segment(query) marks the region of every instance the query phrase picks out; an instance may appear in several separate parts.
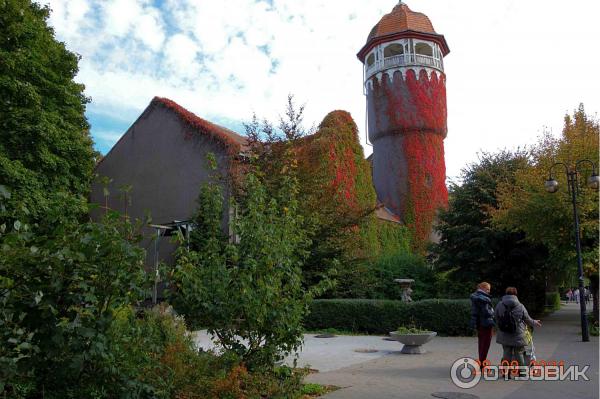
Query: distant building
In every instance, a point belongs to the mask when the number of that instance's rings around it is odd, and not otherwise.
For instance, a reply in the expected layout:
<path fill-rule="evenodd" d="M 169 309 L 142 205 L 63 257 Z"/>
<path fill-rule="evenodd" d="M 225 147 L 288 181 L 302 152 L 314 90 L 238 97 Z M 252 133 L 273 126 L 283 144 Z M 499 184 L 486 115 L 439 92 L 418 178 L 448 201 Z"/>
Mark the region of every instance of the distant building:
<path fill-rule="evenodd" d="M 147 249 L 147 268 L 152 270 L 157 260 L 170 262 L 175 245 L 167 237 L 179 222 L 188 221 L 196 209 L 196 202 L 201 184 L 208 181 L 211 175 L 218 174 L 227 177 L 235 173 L 239 160 L 247 146 L 246 138 L 230 130 L 202 119 L 168 99 L 155 97 L 146 109 L 96 167 L 96 174 L 111 179 L 108 189 L 110 195 L 105 198 L 103 185 L 97 180 L 92 186 L 91 201 L 126 214 L 133 218 L 143 219 L 146 213 L 150 214 L 153 226 L 145 226 L 143 246 Z M 218 169 L 213 171 L 208 168 L 207 157 L 209 153 L 215 154 Z M 119 190 L 125 186 L 131 186 L 127 203 Z M 230 193 L 228 184 L 224 184 L 224 192 L 227 202 Z M 223 225 L 226 230 L 228 223 L 228 215 L 224 215 Z M 152 240 L 158 234 L 162 235 L 160 240 Z M 165 229 L 157 226 L 170 227 Z"/>

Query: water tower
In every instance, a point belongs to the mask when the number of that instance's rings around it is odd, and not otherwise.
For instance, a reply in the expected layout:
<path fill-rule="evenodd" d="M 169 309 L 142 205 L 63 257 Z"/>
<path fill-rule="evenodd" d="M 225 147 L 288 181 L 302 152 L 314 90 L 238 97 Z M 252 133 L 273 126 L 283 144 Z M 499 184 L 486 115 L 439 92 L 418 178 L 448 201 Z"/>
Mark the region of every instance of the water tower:
<path fill-rule="evenodd" d="M 367 101 L 367 120 L 368 136 L 373 146 L 373 180 L 379 201 L 402 220 L 408 226 L 413 229 L 418 246 L 429 240 L 437 210 L 447 206 L 448 196 L 445 180 L 444 139 L 447 133 L 447 114 L 445 80 L 443 57 L 449 53 L 449 48 L 443 35 L 436 33 L 429 18 L 422 13 L 414 12 L 404 3 L 400 2 L 373 27 L 365 44 L 357 55 L 364 66 L 364 90 Z"/>

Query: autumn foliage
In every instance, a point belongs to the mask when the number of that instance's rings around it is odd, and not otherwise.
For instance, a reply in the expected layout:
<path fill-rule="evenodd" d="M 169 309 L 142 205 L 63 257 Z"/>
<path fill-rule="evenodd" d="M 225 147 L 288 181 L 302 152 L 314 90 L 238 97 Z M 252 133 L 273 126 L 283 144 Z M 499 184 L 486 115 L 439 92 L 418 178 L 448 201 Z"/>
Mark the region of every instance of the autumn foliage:
<path fill-rule="evenodd" d="M 417 249 L 423 249 L 429 238 L 438 210 L 447 207 L 448 195 L 445 181 L 444 140 L 447 130 L 446 121 L 447 117 L 445 79 L 444 74 L 433 71 L 429 74 L 426 70 L 420 69 L 418 80 L 414 70 L 409 69 L 405 73 L 395 72 L 391 78 L 388 74 L 383 74 L 382 79 L 374 79 L 368 95 L 371 110 L 369 117 L 374 119 L 370 124 L 370 135 L 375 147 L 375 157 L 392 160 L 398 164 L 391 170 L 374 170 L 381 184 L 394 184 L 381 200 L 391 209 L 396 212 L 412 231 L 414 240 L 412 245 Z M 378 143 L 384 136 L 395 145 L 390 145 L 389 141 Z M 397 175 L 389 179 L 385 178 L 388 173 Z"/>
<path fill-rule="evenodd" d="M 381 79 L 373 79 L 373 87 L 368 95 L 373 97 L 374 116 L 376 117 L 375 125 L 378 132 L 387 133 L 391 131 L 403 132 L 417 130 L 431 132 L 445 136 L 447 132 L 447 115 L 446 98 L 445 75 L 440 72 L 440 76 L 434 71 L 429 75 L 423 68 L 419 73 L 418 80 L 414 70 L 408 69 L 404 76 L 399 72 L 395 72 L 392 77 L 385 73 Z"/>
<path fill-rule="evenodd" d="M 192 136 L 190 135 L 197 133 L 210 137 L 216 142 L 220 144 L 226 149 L 228 154 L 234 156 L 238 154 L 241 148 L 245 143 L 245 139 L 230 130 L 214 124 L 199 117 L 168 98 L 158 97 L 154 97 L 151 104 L 154 106 L 162 106 L 176 113 L 187 126 L 190 129 L 186 131 L 186 137 Z"/>
<path fill-rule="evenodd" d="M 373 213 L 378 202 L 373 184 L 369 162 L 365 159 L 356 124 L 348 112 L 337 110 L 331 112 L 324 118 L 315 134 L 305 137 L 296 144 L 300 177 L 305 195 L 306 218 L 311 218 L 316 228 L 314 232 L 315 250 L 306 268 L 307 278 L 322 271 L 325 258 L 335 258 L 340 261 L 337 278 L 338 284 L 332 295 L 340 297 L 368 296 L 369 287 L 373 284 L 368 263 L 385 252 L 397 250 L 407 242 L 406 232 L 403 227 L 392 222 L 379 220 Z"/>
<path fill-rule="evenodd" d="M 574 171 L 577 164 L 579 186 L 577 193 L 577 204 L 584 271 L 589 276 L 598 272 L 598 245 L 599 223 L 598 190 L 587 187 L 586 182 L 594 170 L 598 173 L 600 125 L 598 119 L 585 113 L 584 106 L 580 105 L 573 115 L 565 115 L 563 133 L 557 138 L 546 132 L 530 150 L 529 164 L 516 173 L 516 180 L 514 184 L 501 183 L 498 188 L 500 207 L 493 214 L 494 221 L 497 225 L 510 230 L 520 230 L 526 233 L 528 241 L 546 246 L 551 253 L 549 266 L 555 270 L 554 280 L 559 283 L 563 277 L 575 276 L 576 257 L 573 228 L 573 210 L 564 165 Z M 551 166 L 553 177 L 559 182 L 559 191 L 553 194 L 546 192 L 544 182 L 549 177 Z M 552 167 L 557 161 L 564 164 Z M 588 160 L 578 165 L 579 160 Z M 593 169 L 591 162 L 596 165 Z"/>
<path fill-rule="evenodd" d="M 374 213 L 377 203 L 369 162 L 365 159 L 356 124 L 348 112 L 339 110 L 327 114 L 313 134 L 300 130 L 302 108 L 296 111 L 289 101 L 285 120 L 281 120 L 278 127 L 281 134 L 277 135 L 276 129 L 266 121 L 259 123 L 256 118 L 246 127 L 250 140 L 250 147 L 261 167 L 267 187 L 276 187 L 283 171 L 292 166 L 296 169 L 300 188 L 299 199 L 301 206 L 299 210 L 311 241 L 303 271 L 306 284 L 315 283 L 333 271 L 337 271 L 335 278 L 338 282 L 337 288 L 329 294 L 337 296 L 365 296 L 370 284 L 369 262 L 379 256 L 382 252 L 407 248 L 407 230 L 397 223 L 377 219 Z"/>

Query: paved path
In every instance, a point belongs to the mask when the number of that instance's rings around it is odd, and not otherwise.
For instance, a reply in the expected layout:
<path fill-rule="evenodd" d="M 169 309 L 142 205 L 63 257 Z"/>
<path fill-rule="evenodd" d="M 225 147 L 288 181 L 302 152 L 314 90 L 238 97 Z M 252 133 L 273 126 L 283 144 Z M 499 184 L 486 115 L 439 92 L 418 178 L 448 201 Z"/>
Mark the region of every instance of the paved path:
<path fill-rule="evenodd" d="M 476 338 L 466 337 L 451 338 L 437 337 L 425 346 L 430 352 L 423 355 L 404 355 L 399 353 L 399 343 L 384 341 L 379 337 L 367 337 L 352 341 L 352 337 L 337 337 L 325 344 L 326 339 L 317 344 L 323 346 L 330 345 L 330 350 L 316 349 L 314 337 L 308 336 L 304 351 L 300 356 L 300 364 L 309 364 L 322 372 L 308 376 L 307 381 L 340 386 L 344 388 L 324 396 L 325 399 L 382 398 L 432 398 L 431 394 L 435 392 L 457 392 L 475 395 L 481 398 L 504 398 L 511 399 L 552 398 L 599 399 L 598 385 L 599 353 L 598 337 L 591 337 L 591 342 L 581 343 L 579 320 L 579 307 L 570 303 L 544 319 L 542 328 L 536 329 L 535 338 L 537 359 L 564 361 L 566 365 L 590 365 L 587 375 L 591 381 L 572 382 L 568 381 L 481 381 L 476 387 L 469 389 L 457 388 L 450 379 L 450 369 L 453 362 L 463 356 L 476 357 Z M 501 346 L 493 342 L 488 359 L 497 364 L 501 357 Z M 373 354 L 357 354 L 363 357 L 349 354 L 362 347 L 379 351 Z M 333 345 L 334 340 L 347 340 L 346 344 Z M 347 367 L 338 368 L 344 361 Z"/>

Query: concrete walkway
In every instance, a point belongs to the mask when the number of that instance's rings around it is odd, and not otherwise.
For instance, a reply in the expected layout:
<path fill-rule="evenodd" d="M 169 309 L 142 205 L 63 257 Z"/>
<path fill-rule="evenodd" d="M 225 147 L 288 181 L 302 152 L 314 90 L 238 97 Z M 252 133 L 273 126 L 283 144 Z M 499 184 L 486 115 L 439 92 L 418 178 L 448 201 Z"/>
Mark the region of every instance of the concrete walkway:
<path fill-rule="evenodd" d="M 477 341 L 475 337 L 437 337 L 423 347 L 429 352 L 422 355 L 400 355 L 401 343 L 384 340 L 383 336 L 337 336 L 333 338 L 318 338 L 313 334 L 306 334 L 302 351 L 298 354 L 297 365 L 301 367 L 307 366 L 320 372 L 308 376 L 305 381 L 338 386 L 343 388 L 323 397 L 327 399 L 348 398 L 408 398 L 412 399 L 431 398 L 433 392 L 453 392 L 475 395 L 481 398 L 507 398 L 514 399 L 551 398 L 598 399 L 598 362 L 598 337 L 591 337 L 591 342 L 581 343 L 579 309 L 578 305 L 569 304 L 542 320 L 543 326 L 537 329 L 534 337 L 537 359 L 549 361 L 564 361 L 564 365 L 591 365 L 586 374 L 591 380 L 578 382 L 564 381 L 481 381 L 472 389 L 461 389 L 455 386 L 449 376 L 453 362 L 465 356 L 477 358 Z M 199 347 L 219 350 L 206 331 L 196 332 L 196 342 Z M 493 338 L 488 358 L 494 365 L 500 362 L 502 349 Z M 294 358 L 290 357 L 285 360 L 288 365 L 293 365 Z"/>
<path fill-rule="evenodd" d="M 307 381 L 343 387 L 323 397 L 327 399 L 346 398 L 408 398 L 413 399 L 426 398 L 431 399 L 434 392 L 452 392 L 474 395 L 481 398 L 508 398 L 513 399 L 550 398 L 597 399 L 599 395 L 598 383 L 599 353 L 598 337 L 591 337 L 591 341 L 586 343 L 581 342 L 578 305 L 570 304 L 543 319 L 543 327 L 536 329 L 534 341 L 538 360 L 563 361 L 565 365 L 590 365 L 587 375 L 591 381 L 481 381 L 472 389 L 461 389 L 455 386 L 450 378 L 450 370 L 454 361 L 464 356 L 477 357 L 477 343 L 475 337 L 437 337 L 425 346 L 429 352 L 423 355 L 404 355 L 399 353 L 400 344 L 383 340 L 379 337 L 339 337 L 321 340 L 307 335 L 304 351 L 300 355 L 299 364 L 308 364 L 321 372 L 307 376 Z M 495 337 L 488 357 L 493 364 L 498 364 L 501 357 L 501 346 L 495 343 Z M 372 353 L 356 353 L 354 349 L 369 349 L 379 351 Z M 345 367 L 337 368 L 346 363 Z"/>

